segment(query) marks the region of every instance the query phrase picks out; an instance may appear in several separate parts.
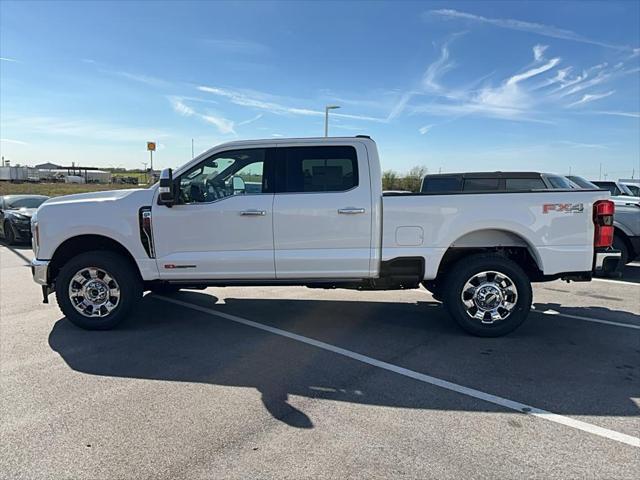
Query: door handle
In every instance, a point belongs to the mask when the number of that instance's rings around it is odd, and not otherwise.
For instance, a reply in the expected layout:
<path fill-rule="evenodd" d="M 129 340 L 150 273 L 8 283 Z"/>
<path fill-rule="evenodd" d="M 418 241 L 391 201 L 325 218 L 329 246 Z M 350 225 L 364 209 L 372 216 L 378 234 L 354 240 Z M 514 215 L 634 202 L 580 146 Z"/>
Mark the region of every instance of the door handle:
<path fill-rule="evenodd" d="M 250 210 L 246 210 L 240 211 L 240 215 L 245 216 L 265 216 L 267 212 L 263 210 L 249 209 Z"/>
<path fill-rule="evenodd" d="M 341 214 L 360 214 L 365 213 L 365 209 L 363 208 L 349 207 L 345 208 L 338 209 L 338 213 Z"/>

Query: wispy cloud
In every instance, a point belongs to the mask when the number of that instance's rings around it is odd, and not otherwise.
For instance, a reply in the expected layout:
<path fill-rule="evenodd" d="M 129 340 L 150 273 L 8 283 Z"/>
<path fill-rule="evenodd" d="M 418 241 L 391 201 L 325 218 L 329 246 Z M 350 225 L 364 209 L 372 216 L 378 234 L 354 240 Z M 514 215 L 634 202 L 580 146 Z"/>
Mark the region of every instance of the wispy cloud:
<path fill-rule="evenodd" d="M 538 61 L 542 60 L 544 53 L 548 47 L 547 45 L 542 45 L 538 44 L 533 47 L 534 57 L 535 60 Z"/>
<path fill-rule="evenodd" d="M 423 88 L 434 91 L 441 91 L 442 87 L 439 83 L 439 79 L 448 71 L 455 67 L 455 63 L 450 60 L 450 55 L 449 46 L 451 42 L 464 33 L 465 32 L 460 32 L 449 37 L 442 45 L 440 51 L 440 55 L 438 59 L 429 65 L 423 76 L 422 83 Z"/>
<path fill-rule="evenodd" d="M 184 103 L 180 97 L 168 97 L 172 105 L 174 110 L 178 113 L 183 116 L 191 116 L 196 114 L 195 110 Z"/>
<path fill-rule="evenodd" d="M 183 116 L 188 117 L 194 116 L 199 118 L 210 124 L 216 126 L 219 132 L 223 134 L 235 134 L 235 122 L 219 115 L 208 112 L 205 114 L 197 112 L 196 110 L 185 103 L 184 102 L 182 97 L 170 96 L 168 98 L 175 112 Z"/>
<path fill-rule="evenodd" d="M 432 129 L 434 125 L 430 124 L 428 125 L 426 125 L 419 128 L 418 130 L 421 135 L 425 135 L 426 134 Z"/>
<path fill-rule="evenodd" d="M 263 114 L 259 114 L 251 118 L 237 123 L 238 126 L 241 126 L 249 124 L 254 122 L 262 118 L 263 116 Z"/>
<path fill-rule="evenodd" d="M 6 57 L 0 57 L 0 61 L 13 62 L 19 62 L 15 59 Z"/>
<path fill-rule="evenodd" d="M 571 30 L 560 28 L 554 26 L 508 18 L 491 18 L 466 12 L 462 12 L 454 9 L 439 9 L 426 12 L 426 16 L 437 16 L 450 19 L 457 19 L 492 25 L 496 27 L 538 34 L 543 36 L 567 40 L 596 45 L 607 48 L 619 50 L 635 51 L 635 49 L 627 45 L 617 45 L 589 38 L 579 34 Z"/>
<path fill-rule="evenodd" d="M 22 116 L 5 119 L 2 129 L 18 129 L 31 135 L 54 136 L 67 136 L 85 139 L 125 142 L 137 142 L 142 145 L 146 140 L 166 138 L 169 134 L 160 130 L 99 121 L 83 118 L 70 118 L 39 116 L 32 117 Z"/>
<path fill-rule="evenodd" d="M 572 148 L 577 148 L 598 149 L 605 149 L 610 148 L 605 144 L 598 144 L 578 142 L 572 141 L 564 140 L 556 142 L 555 143 L 568 146 Z"/>
<path fill-rule="evenodd" d="M 427 67 L 424 77 L 431 81 L 423 82 L 424 92 L 412 92 L 410 99 L 427 97 L 430 101 L 416 104 L 412 101 L 403 103 L 402 106 L 414 114 L 426 114 L 457 118 L 468 115 L 482 116 L 509 120 L 548 123 L 555 123 L 554 113 L 561 114 L 562 108 L 577 107 L 614 95 L 615 90 L 611 89 L 604 92 L 592 92 L 591 90 L 622 76 L 636 73 L 640 70 L 636 67 L 627 68 L 624 62 L 619 62 L 612 66 L 605 62 L 594 65 L 574 74 L 572 65 L 560 68 L 562 58 L 544 58 L 549 48 L 545 45 L 537 44 L 532 47 L 533 64 L 529 63 L 521 72 L 514 73 L 496 85 L 486 80 L 481 87 L 451 88 L 439 77 L 433 74 L 442 68 L 447 69 L 453 62 L 451 52 L 448 48 L 442 49 L 439 58 Z"/>
<path fill-rule="evenodd" d="M 223 117 L 209 114 L 204 114 L 199 116 L 205 121 L 217 127 L 221 134 L 235 134 L 234 126 L 234 122 L 230 120 Z"/>
<path fill-rule="evenodd" d="M 242 106 L 263 110 L 276 115 L 311 116 L 324 116 L 323 111 L 301 107 L 297 107 L 285 105 L 279 101 L 273 99 L 273 96 L 254 91 L 248 92 L 208 86 L 198 86 L 198 90 L 228 99 L 231 103 Z M 367 116 L 336 113 L 332 113 L 332 116 L 343 118 L 380 122 L 385 122 L 387 119 Z"/>
<path fill-rule="evenodd" d="M 605 98 L 613 94 L 616 90 L 612 90 L 604 93 L 588 94 L 584 94 L 580 100 L 571 103 L 566 107 L 573 107 L 586 104 L 600 99 Z"/>
<path fill-rule="evenodd" d="M 597 114 L 626 117 L 633 118 L 640 118 L 640 112 L 636 112 L 616 111 L 593 111 L 589 112 L 584 113 Z"/>
<path fill-rule="evenodd" d="M 438 93 L 445 99 L 447 103 L 435 102 L 415 107 L 413 111 L 447 116 L 454 115 L 482 115 L 494 118 L 528 121 L 537 121 L 532 114 L 531 110 L 535 103 L 527 88 L 523 88 L 521 84 L 554 68 L 560 63 L 560 58 L 554 58 L 547 60 L 543 56 L 545 48 L 537 44 L 533 49 L 534 62 L 538 65 L 531 66 L 522 72 L 514 74 L 504 80 L 497 86 L 486 85 L 480 88 L 471 90 L 455 90 L 446 88 L 440 85 Z"/>
<path fill-rule="evenodd" d="M 17 145 L 28 145 L 28 142 L 12 139 L 4 138 L 0 138 L 0 143 L 14 144 Z"/>
<path fill-rule="evenodd" d="M 171 85 L 171 83 L 165 80 L 155 77 L 143 74 L 134 73 L 123 71 L 101 70 L 101 72 L 114 75 L 136 82 L 142 83 L 149 86 L 156 87 L 167 87 Z"/>

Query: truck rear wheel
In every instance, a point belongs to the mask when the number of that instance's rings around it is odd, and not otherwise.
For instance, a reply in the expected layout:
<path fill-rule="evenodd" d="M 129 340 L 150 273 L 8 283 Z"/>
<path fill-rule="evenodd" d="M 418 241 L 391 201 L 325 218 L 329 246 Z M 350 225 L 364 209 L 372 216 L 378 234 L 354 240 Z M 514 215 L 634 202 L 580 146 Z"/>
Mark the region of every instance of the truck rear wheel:
<path fill-rule="evenodd" d="M 530 280 L 524 271 L 512 260 L 496 254 L 477 254 L 465 258 L 456 263 L 448 274 L 443 292 L 444 303 L 450 314 L 464 330 L 474 335 L 486 337 L 497 337 L 510 333 L 521 325 L 527 317 L 532 304 L 532 292 Z"/>
<path fill-rule="evenodd" d="M 56 280 L 56 299 L 63 313 L 72 323 L 81 328 L 89 330 L 105 330 L 113 328 L 127 316 L 142 296 L 142 283 L 137 273 L 129 262 L 119 254 L 107 251 L 92 251 L 78 255 L 67 262 L 61 270 Z"/>

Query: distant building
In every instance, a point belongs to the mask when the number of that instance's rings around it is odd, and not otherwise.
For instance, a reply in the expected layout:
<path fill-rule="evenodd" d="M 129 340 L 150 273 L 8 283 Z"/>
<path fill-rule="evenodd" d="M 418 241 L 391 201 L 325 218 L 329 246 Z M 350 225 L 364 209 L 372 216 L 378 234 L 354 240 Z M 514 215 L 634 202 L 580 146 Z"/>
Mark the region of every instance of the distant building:
<path fill-rule="evenodd" d="M 51 170 L 58 169 L 62 168 L 60 166 L 49 162 L 41 164 L 35 166 L 36 169 L 47 170 Z"/>

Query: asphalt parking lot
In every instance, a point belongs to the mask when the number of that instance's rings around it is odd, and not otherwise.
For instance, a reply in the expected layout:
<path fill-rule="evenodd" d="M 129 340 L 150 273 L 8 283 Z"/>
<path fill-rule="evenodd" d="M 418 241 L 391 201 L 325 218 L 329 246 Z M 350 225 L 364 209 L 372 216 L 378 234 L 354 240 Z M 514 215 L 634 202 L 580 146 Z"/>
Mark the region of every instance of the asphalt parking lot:
<path fill-rule="evenodd" d="M 640 469 L 640 347 L 640 263 L 629 267 L 625 280 L 567 284 L 559 281 L 534 286 L 535 313 L 510 337 L 482 340 L 462 333 L 426 291 L 390 292 L 325 291 L 302 288 L 213 288 L 200 292 L 181 292 L 171 297 L 146 295 L 135 317 L 113 332 L 86 332 L 73 327 L 61 314 L 54 301 L 45 306 L 26 266 L 32 255 L 27 247 L 0 247 L 0 354 L 1 408 L 0 475 L 4 478 L 346 478 L 465 478 L 636 478 Z"/>

